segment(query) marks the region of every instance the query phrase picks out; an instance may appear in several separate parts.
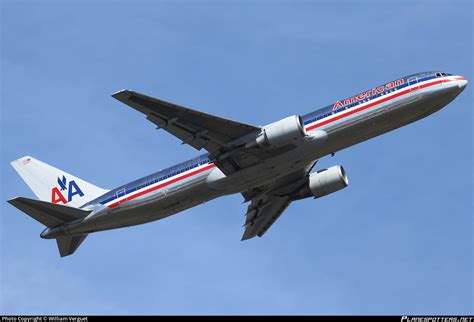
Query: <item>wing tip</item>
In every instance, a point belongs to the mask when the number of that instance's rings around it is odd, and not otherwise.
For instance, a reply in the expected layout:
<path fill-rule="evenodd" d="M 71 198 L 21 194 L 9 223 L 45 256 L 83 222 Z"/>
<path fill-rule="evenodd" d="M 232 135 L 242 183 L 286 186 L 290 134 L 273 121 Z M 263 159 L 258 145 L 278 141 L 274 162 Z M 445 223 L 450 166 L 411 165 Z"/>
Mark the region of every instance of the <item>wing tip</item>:
<path fill-rule="evenodd" d="M 256 235 L 248 232 L 249 231 L 245 231 L 241 239 L 241 241 L 243 241 L 251 239 L 255 237 L 256 237 Z"/>
<path fill-rule="evenodd" d="M 129 94 L 131 91 L 127 89 L 122 89 L 120 90 L 119 90 L 111 94 L 111 96 L 117 99 L 125 94 Z"/>
<path fill-rule="evenodd" d="M 22 197 L 17 197 L 7 200 L 8 203 L 14 206 L 19 203 L 18 202 L 18 200 Z"/>

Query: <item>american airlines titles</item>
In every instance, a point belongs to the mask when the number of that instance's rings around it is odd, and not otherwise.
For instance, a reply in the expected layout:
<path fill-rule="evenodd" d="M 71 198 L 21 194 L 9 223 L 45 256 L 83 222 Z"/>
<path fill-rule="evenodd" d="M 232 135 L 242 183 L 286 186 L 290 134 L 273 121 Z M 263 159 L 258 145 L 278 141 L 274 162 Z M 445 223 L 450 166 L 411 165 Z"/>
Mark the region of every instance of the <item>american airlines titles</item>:
<path fill-rule="evenodd" d="M 383 86 L 379 86 L 368 91 L 359 94 L 353 97 L 345 99 L 344 101 L 337 101 L 333 106 L 333 110 L 336 110 L 340 108 L 365 99 L 371 98 L 371 97 L 389 90 L 391 90 L 400 85 L 405 84 L 404 79 L 398 79 L 400 80 L 393 81 Z"/>

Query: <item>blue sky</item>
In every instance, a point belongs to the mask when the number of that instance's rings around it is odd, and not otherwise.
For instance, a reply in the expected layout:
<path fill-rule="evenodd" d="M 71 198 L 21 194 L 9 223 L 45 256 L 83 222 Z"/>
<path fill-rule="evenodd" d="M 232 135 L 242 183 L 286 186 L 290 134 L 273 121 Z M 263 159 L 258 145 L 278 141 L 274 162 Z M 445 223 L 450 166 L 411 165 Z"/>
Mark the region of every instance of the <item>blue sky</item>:
<path fill-rule="evenodd" d="M 41 225 L 4 202 L 16 196 L 34 196 L 8 163 L 27 154 L 109 189 L 199 154 L 165 132 L 156 130 L 142 115 L 109 97 L 118 89 L 127 88 L 221 116 L 260 126 L 296 113 L 303 114 L 400 76 L 427 70 L 441 70 L 473 79 L 473 30 L 471 1 L 271 1 L 1 1 L 1 199 L 0 206 L 1 261 L 0 313 L 11 314 L 473 314 L 473 267 L 472 82 L 456 100 L 439 112 L 416 123 L 337 153 L 335 157 L 322 159 L 317 167 L 344 164 L 350 179 L 350 187 L 326 198 L 294 202 L 263 238 L 240 242 L 245 209 L 240 195 L 224 197 L 160 221 L 140 226 L 90 235 L 73 257 L 60 258 L 54 241 L 40 240 Z"/>

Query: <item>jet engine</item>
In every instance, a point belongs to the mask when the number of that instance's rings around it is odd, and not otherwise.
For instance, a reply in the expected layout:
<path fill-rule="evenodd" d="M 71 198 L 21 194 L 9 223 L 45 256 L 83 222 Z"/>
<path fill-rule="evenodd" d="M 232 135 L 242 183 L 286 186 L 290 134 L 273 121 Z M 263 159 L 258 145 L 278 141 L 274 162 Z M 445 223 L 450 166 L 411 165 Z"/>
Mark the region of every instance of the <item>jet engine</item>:
<path fill-rule="evenodd" d="M 303 121 L 300 116 L 294 115 L 267 125 L 263 127 L 259 135 L 252 141 L 246 144 L 246 148 L 261 148 L 268 147 L 272 148 L 286 145 L 303 138 L 306 136 L 306 132 Z"/>
<path fill-rule="evenodd" d="M 304 199 L 302 198 L 313 197 L 318 198 L 332 193 L 340 190 L 348 186 L 349 182 L 343 167 L 339 165 L 328 168 L 321 170 L 315 173 L 311 173 L 308 179 L 308 184 L 298 191 L 291 196 L 293 200 Z"/>

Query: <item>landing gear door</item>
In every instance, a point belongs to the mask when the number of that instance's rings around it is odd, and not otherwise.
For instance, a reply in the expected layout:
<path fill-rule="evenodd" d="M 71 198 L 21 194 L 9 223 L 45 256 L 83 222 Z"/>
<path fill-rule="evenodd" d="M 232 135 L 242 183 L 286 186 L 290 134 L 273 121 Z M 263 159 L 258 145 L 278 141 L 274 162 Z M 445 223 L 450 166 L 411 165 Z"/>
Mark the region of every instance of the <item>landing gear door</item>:
<path fill-rule="evenodd" d="M 415 91 L 419 89 L 418 78 L 415 76 L 408 78 L 408 86 L 414 86 L 410 88 L 410 92 Z"/>

